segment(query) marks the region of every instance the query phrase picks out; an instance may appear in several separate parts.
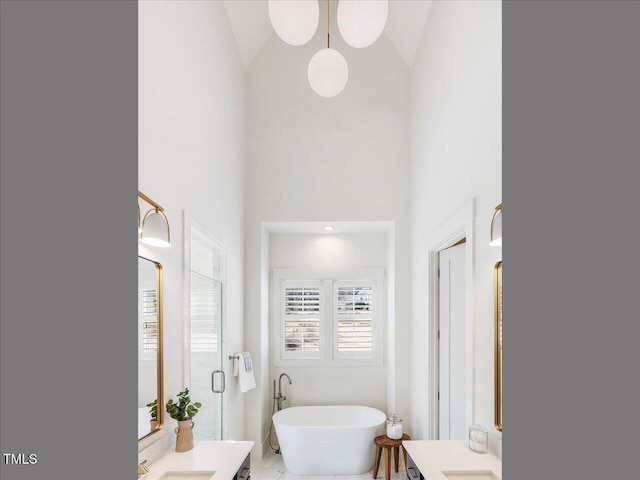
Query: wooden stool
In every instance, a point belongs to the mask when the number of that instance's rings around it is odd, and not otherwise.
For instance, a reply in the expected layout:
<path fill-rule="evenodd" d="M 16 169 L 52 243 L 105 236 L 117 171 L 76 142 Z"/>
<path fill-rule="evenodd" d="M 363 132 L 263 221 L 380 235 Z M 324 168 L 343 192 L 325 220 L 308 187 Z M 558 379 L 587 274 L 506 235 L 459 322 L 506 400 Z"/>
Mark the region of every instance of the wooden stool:
<path fill-rule="evenodd" d="M 390 480 L 391 472 L 391 451 L 393 448 L 394 454 L 395 472 L 398 472 L 399 468 L 399 450 L 402 445 L 402 440 L 410 440 L 410 436 L 406 434 L 403 434 L 402 438 L 397 440 L 391 439 L 385 435 L 382 435 L 375 437 L 374 442 L 376 446 L 375 462 L 373 472 L 373 479 L 377 478 L 377 475 L 383 448 L 385 452 L 385 479 Z M 402 446 L 405 468 L 406 470 L 407 457 L 406 450 Z"/>

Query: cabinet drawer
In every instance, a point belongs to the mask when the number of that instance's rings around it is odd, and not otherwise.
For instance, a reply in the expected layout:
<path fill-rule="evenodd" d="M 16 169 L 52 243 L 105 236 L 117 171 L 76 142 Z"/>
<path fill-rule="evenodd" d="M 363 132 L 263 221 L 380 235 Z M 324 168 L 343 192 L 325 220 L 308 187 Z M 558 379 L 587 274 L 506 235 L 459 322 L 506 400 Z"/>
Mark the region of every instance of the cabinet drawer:
<path fill-rule="evenodd" d="M 407 480 L 425 480 L 425 478 L 420 471 L 412 459 L 410 455 L 407 455 Z"/>
<path fill-rule="evenodd" d="M 233 480 L 250 480 L 251 476 L 250 475 L 250 453 L 247 456 L 233 478 Z"/>

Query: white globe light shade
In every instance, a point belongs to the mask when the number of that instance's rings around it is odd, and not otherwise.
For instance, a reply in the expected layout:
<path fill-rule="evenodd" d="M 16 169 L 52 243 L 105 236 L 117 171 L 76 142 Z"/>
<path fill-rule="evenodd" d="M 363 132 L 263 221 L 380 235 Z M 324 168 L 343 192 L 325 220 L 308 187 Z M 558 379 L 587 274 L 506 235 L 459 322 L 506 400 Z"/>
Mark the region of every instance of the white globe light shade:
<path fill-rule="evenodd" d="M 314 35 L 317 29 L 319 18 L 319 6 L 317 0 L 268 0 L 268 6 L 269 16 L 273 27 L 275 31 L 282 40 L 291 45 L 298 46 L 307 43 Z"/>
<path fill-rule="evenodd" d="M 357 48 L 367 47 L 376 41 L 383 31 L 388 17 L 388 0 L 340 0 L 338 4 L 337 13 L 337 22 L 339 30 L 344 40 L 351 46 Z"/>
<path fill-rule="evenodd" d="M 336 96 L 343 90 L 347 83 L 348 77 L 348 67 L 345 59 L 339 52 L 333 49 L 328 48 L 318 51 L 312 58 L 308 67 L 308 76 L 309 82 L 312 88 L 318 95 L 328 98 Z"/>

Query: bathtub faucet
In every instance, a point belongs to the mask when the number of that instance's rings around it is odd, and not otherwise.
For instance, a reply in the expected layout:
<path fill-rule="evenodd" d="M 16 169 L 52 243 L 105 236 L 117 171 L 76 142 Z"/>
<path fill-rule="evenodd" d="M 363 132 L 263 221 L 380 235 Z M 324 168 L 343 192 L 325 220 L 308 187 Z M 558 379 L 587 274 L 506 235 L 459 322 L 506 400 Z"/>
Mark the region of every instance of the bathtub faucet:
<path fill-rule="evenodd" d="M 288 381 L 291 386 L 292 382 L 290 378 L 286 373 L 282 373 L 279 378 L 278 383 L 278 392 L 276 396 L 275 393 L 275 380 L 274 383 L 274 398 L 277 402 L 277 409 L 278 411 L 282 410 L 282 401 L 286 400 L 286 396 L 282 396 L 281 381 L 283 376 L 287 377 Z"/>

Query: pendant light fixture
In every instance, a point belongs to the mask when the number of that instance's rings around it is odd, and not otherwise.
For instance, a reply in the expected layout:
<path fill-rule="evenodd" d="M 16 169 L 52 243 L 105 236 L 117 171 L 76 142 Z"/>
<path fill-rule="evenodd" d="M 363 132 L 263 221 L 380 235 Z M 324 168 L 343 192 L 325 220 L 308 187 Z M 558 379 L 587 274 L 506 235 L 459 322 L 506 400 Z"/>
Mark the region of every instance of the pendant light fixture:
<path fill-rule="evenodd" d="M 162 247 L 169 247 L 171 243 L 170 238 L 170 229 L 168 220 L 164 212 L 164 208 L 143 193 L 138 190 L 138 196 L 153 207 L 143 217 L 142 222 L 138 225 L 140 241 L 151 246 Z"/>
<path fill-rule="evenodd" d="M 329 0 L 327 0 L 327 48 L 319 51 L 312 57 L 308 67 L 308 80 L 313 90 L 319 95 L 326 98 L 334 97 L 340 93 L 346 85 L 348 80 L 348 67 L 345 59 L 337 50 L 331 49 L 330 42 L 330 5 Z"/>
<path fill-rule="evenodd" d="M 351 46 L 357 48 L 363 48 L 368 46 L 375 42 L 383 32 L 388 16 L 388 0 L 340 0 L 338 5 L 337 14 L 337 22 L 339 30 L 344 40 Z"/>
<path fill-rule="evenodd" d="M 496 208 L 491 221 L 490 238 L 490 246 L 502 246 L 502 203 L 500 203 Z"/>
<path fill-rule="evenodd" d="M 299 46 L 308 42 L 314 35 L 317 29 L 319 21 L 319 7 L 318 0 L 268 0 L 268 10 L 271 23 L 275 31 L 280 38 L 287 43 L 294 46 Z"/>

